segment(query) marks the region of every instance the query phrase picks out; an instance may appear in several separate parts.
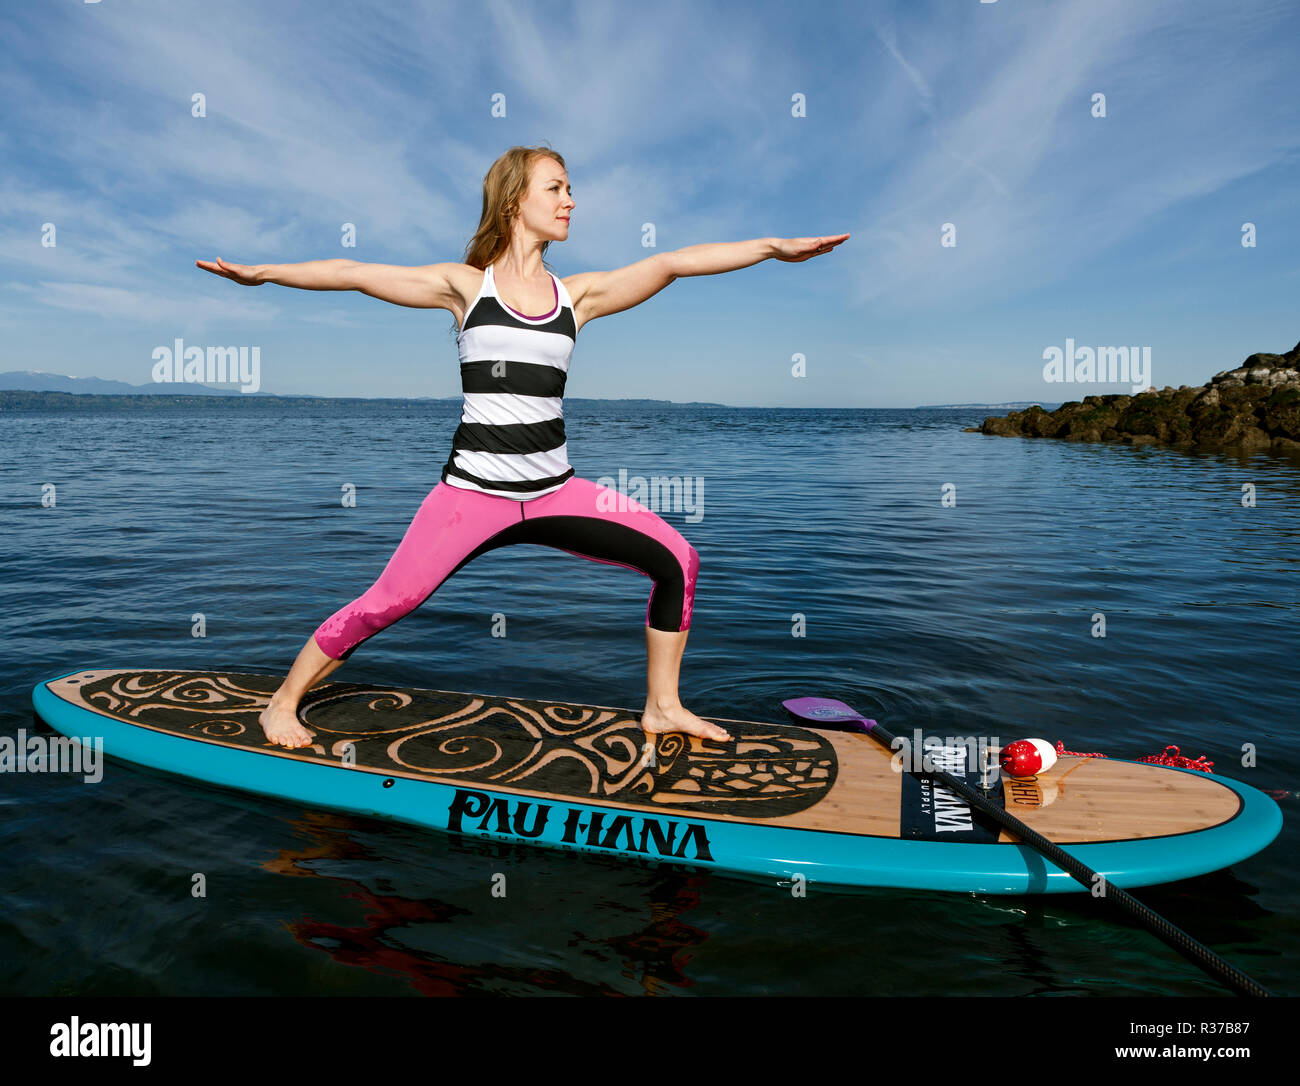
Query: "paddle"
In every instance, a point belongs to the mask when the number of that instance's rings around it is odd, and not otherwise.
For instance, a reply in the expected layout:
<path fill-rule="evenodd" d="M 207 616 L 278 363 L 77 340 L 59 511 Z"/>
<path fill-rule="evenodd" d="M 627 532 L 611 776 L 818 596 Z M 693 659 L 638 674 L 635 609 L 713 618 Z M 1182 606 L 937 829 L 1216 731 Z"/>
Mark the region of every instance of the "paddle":
<path fill-rule="evenodd" d="M 1262 986 L 1106 879 L 1102 896 L 1117 906 L 1182 954 L 1239 994 L 1258 996 L 1271 995 Z M 1023 844 L 1033 848 L 1091 890 L 1104 878 L 1027 825 L 992 802 L 961 780 L 943 771 L 926 772 L 964 800 L 973 808 L 993 819 L 1009 831 Z M 783 701 L 784 708 L 794 720 L 815 726 L 835 722 L 856 725 L 887 749 L 894 750 L 895 737 L 875 721 L 864 718 L 849 706 L 833 699 L 805 697 Z"/>

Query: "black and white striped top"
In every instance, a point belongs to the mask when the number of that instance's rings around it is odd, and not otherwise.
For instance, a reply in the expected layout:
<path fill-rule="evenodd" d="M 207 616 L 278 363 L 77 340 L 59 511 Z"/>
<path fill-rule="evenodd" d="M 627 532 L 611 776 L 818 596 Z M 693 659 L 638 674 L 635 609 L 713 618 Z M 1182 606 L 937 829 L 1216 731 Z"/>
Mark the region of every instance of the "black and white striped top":
<path fill-rule="evenodd" d="M 464 408 L 441 479 L 450 485 L 523 501 L 557 490 L 574 472 L 567 459 L 562 403 L 569 361 L 575 345 L 576 327 L 572 301 L 562 282 L 553 275 L 555 306 L 544 316 L 530 317 L 513 311 L 497 295 L 492 266 L 487 267 L 478 296 L 467 311 L 458 339 Z"/>

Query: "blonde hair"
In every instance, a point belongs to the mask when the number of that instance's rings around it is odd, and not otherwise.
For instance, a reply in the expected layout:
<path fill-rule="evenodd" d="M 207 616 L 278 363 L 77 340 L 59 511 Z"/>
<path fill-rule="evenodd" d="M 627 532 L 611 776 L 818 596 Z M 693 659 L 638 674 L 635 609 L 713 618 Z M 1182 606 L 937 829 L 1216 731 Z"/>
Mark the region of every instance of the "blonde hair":
<path fill-rule="evenodd" d="M 481 218 L 477 231 L 466 246 L 464 263 L 479 269 L 485 269 L 507 251 L 511 236 L 511 225 L 530 181 L 532 166 L 539 157 L 550 157 L 566 170 L 564 159 L 547 145 L 535 147 L 514 146 L 498 158 L 488 170 L 483 183 L 483 200 Z M 550 241 L 542 244 L 543 260 Z"/>

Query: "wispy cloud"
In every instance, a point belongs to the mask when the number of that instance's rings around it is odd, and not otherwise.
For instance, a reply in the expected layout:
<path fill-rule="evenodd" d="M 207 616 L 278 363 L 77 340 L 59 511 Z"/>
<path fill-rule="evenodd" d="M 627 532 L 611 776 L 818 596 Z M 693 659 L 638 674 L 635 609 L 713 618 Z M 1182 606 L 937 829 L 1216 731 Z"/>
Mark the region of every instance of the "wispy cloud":
<path fill-rule="evenodd" d="M 921 108 L 929 116 L 935 116 L 934 96 L 929 84 L 915 66 L 904 57 L 898 47 L 896 33 L 892 25 L 882 25 L 878 23 L 873 27 L 877 37 L 900 66 L 908 79 L 916 89 L 920 99 Z"/>
<path fill-rule="evenodd" d="M 485 4 L 226 0 L 224 4 L 13 5 L 0 14 L 0 33 L 11 48 L 1 71 L 0 279 L 8 337 L 28 356 L 77 348 L 78 335 L 148 322 L 262 327 L 355 326 L 336 298 L 288 305 L 275 287 L 247 293 L 193 268 L 196 257 L 270 263 L 335 257 L 414 264 L 458 259 L 478 220 L 483 172 L 507 146 L 548 141 L 567 157 L 578 203 L 572 240 L 548 255 L 562 274 L 639 260 L 643 224 L 655 225 L 659 249 L 748 237 L 850 230 L 854 239 L 826 259 L 676 286 L 656 306 L 678 314 L 626 350 L 680 354 L 688 344 L 722 338 L 728 350 L 687 398 L 732 400 L 741 386 L 765 403 L 815 393 L 792 387 L 776 365 L 758 382 L 747 367 L 789 340 L 816 338 L 822 355 L 855 350 L 867 320 L 884 358 L 931 350 L 933 328 L 961 336 L 954 314 L 975 311 L 1007 328 L 987 350 L 1005 353 L 1028 305 L 1065 308 L 1085 292 L 1099 309 L 1131 307 L 1131 288 L 1116 287 L 1135 251 L 1168 275 L 1192 275 L 1180 254 L 1197 253 L 1209 268 L 1241 220 L 1257 216 L 1270 245 L 1231 266 L 1267 307 L 1270 287 L 1295 269 L 1278 267 L 1278 240 L 1297 225 L 1289 178 L 1300 150 L 1300 100 L 1289 90 L 1300 15 L 1289 1 L 1055 0 L 1049 4 L 837 1 L 804 20 L 773 0 L 739 6 L 694 0 L 653 5 L 486 0 Z M 341 348 L 326 342 L 300 374 L 304 392 L 329 365 L 350 373 Z M 626 367 L 622 395 L 667 394 L 642 367 Z M 373 349 L 405 349 L 379 308 Z M 903 374 L 898 385 L 933 400 L 925 381 Z M 58 226 L 58 249 L 40 246 L 42 223 Z M 1092 94 L 1106 94 L 1107 117 L 1090 116 Z M 940 247 L 942 224 L 955 224 L 957 247 Z M 875 387 L 864 379 L 849 398 L 868 403 Z M 357 247 L 340 245 L 343 223 L 355 224 Z M 807 95 L 807 117 L 792 116 L 794 94 Z M 205 96 L 207 116 L 191 116 L 193 95 Z M 496 94 L 505 95 L 505 117 L 490 112 Z"/>
<path fill-rule="evenodd" d="M 87 314 L 108 320 L 165 324 L 183 314 L 187 326 L 206 326 L 234 321 L 245 322 L 269 322 L 280 313 L 279 307 L 268 303 L 234 297 L 226 299 L 194 298 L 159 295 L 147 291 L 77 282 L 40 282 L 35 284 L 11 284 L 10 289 L 44 305 L 57 309 Z"/>
<path fill-rule="evenodd" d="M 974 84 L 963 71 L 952 76 L 961 86 L 943 99 L 962 107 L 940 117 L 911 149 L 899 146 L 888 183 L 867 202 L 867 235 L 878 251 L 856 268 L 859 299 L 933 306 L 936 294 L 963 303 L 999 292 L 1019 292 L 1068 275 L 1074 268 L 1141 231 L 1170 207 L 1216 191 L 1285 158 L 1300 142 L 1295 101 L 1256 112 L 1283 73 L 1283 54 L 1235 31 L 1234 8 L 1207 9 L 1189 25 L 1183 8 L 1112 0 L 1071 0 L 1045 7 L 1042 18 L 1020 15 L 1013 35 L 990 4 L 983 13 L 973 4 L 959 34 L 965 54 L 985 57 L 984 78 Z M 1207 77 L 1198 60 L 1213 57 L 1213 65 L 1244 74 L 1226 83 Z M 956 248 L 939 247 L 941 224 L 956 226 Z M 1106 118 L 1094 118 L 1090 111 L 1094 92 L 1106 95 Z M 1183 48 L 1169 50 L 1171 36 Z"/>

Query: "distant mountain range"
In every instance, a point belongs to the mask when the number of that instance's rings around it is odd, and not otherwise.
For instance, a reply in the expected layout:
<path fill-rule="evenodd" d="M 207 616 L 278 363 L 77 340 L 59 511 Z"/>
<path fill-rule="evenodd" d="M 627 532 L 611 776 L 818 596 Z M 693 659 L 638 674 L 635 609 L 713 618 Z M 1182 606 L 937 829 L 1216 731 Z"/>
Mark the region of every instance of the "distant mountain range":
<path fill-rule="evenodd" d="M 227 396 L 268 395 L 264 393 L 243 394 L 237 389 L 219 389 L 197 384 L 183 383 L 150 383 L 146 385 L 132 385 L 124 382 L 90 377 L 78 377 L 34 371 L 8 371 L 0 374 L 0 391 L 66 392 L 75 394 L 128 395 L 156 394 L 161 395 L 200 395 Z"/>
<path fill-rule="evenodd" d="M 173 397 L 210 397 L 228 400 L 268 400 L 288 399 L 317 402 L 460 402 L 462 396 L 436 397 L 330 397 L 303 394 L 243 393 L 236 389 L 215 388 L 195 383 L 154 383 L 134 385 L 125 382 L 46 373 L 38 371 L 8 371 L 0 374 L 0 406 L 14 407 L 59 406 L 58 395 L 126 397 L 137 402 L 140 397 L 158 396 Z M 647 399 L 586 399 L 579 397 L 567 397 L 568 403 L 610 403 L 633 406 L 725 408 L 729 405 L 705 402 L 681 402 Z M 30 394 L 57 394 L 49 398 Z"/>
<path fill-rule="evenodd" d="M 204 396 L 243 399 L 258 398 L 312 400 L 350 400 L 369 399 L 358 397 L 326 397 L 304 394 L 242 393 L 238 389 L 218 388 L 189 383 L 151 383 L 140 385 L 91 377 L 79 377 L 27 370 L 0 373 L 0 392 L 57 392 L 77 395 L 140 396 Z M 1022 402 L 921 405 L 917 409 L 1020 410 L 1038 403 L 1047 410 L 1054 410 L 1058 403 Z M 721 408 L 729 405 L 705 402 L 678 403 L 673 401 L 646 399 L 597 400 L 587 401 L 577 397 L 570 397 L 567 402 L 609 402 L 663 406 Z M 388 397 L 382 398 L 418 401 L 459 401 L 461 397 L 457 395 L 448 397 Z"/>

